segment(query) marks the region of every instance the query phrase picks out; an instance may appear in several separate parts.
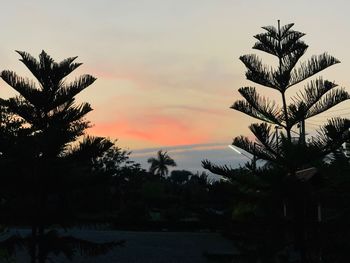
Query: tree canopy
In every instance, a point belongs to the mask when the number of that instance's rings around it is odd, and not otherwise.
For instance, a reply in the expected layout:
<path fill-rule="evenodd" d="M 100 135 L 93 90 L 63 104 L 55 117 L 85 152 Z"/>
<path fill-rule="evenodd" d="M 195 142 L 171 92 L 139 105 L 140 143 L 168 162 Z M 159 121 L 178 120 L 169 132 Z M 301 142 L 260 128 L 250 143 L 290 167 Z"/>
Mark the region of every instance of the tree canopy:
<path fill-rule="evenodd" d="M 176 166 L 176 164 L 174 160 L 170 157 L 166 151 L 164 152 L 161 150 L 160 149 L 157 153 L 157 157 L 152 157 L 148 159 L 148 163 L 152 164 L 151 165 L 150 168 L 150 172 L 158 175 L 162 177 L 166 176 L 168 174 L 169 170 L 168 171 L 168 166 L 172 166 L 172 167 Z"/>

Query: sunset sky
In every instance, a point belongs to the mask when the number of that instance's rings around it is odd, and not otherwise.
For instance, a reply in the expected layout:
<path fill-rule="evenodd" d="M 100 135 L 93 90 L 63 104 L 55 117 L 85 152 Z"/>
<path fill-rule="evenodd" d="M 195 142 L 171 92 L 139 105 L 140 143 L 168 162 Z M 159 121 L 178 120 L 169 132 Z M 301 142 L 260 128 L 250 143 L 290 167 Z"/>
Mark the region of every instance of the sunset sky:
<path fill-rule="evenodd" d="M 133 158 L 142 163 L 159 149 L 165 149 L 178 162 L 178 169 L 200 170 L 200 160 L 205 158 L 233 165 L 247 160 L 227 148 L 233 137 L 243 134 L 250 135 L 247 126 L 255 120 L 229 108 L 238 97 L 237 88 L 253 84 L 244 79 L 245 68 L 238 59 L 240 55 L 259 52 L 251 49 L 255 41 L 253 35 L 262 32 L 261 26 L 277 25 L 277 18 L 283 24 L 295 22 L 294 29 L 307 33 L 303 40 L 310 46 L 304 58 L 327 51 L 343 62 L 323 72 L 322 76 L 345 87 L 350 87 L 350 20 L 349 16 L 350 4 L 344 0 L 275 1 L 241 0 L 99 0 L 23 1 L 13 0 L 2 4 L 1 25 L 0 69 L 11 69 L 22 75 L 31 76 L 19 60 L 19 55 L 13 50 L 22 50 L 37 56 L 43 49 L 58 61 L 71 56 L 79 56 L 78 61 L 84 63 L 71 77 L 87 73 L 99 78 L 94 84 L 79 95 L 78 100 L 90 102 L 95 110 L 87 116 L 94 125 L 87 133 L 117 139 L 119 146 L 133 150 Z M 335 107 L 333 114 L 350 114 L 350 101 Z M 4 98 L 16 94 L 2 81 L 0 85 L 0 96 Z M 307 126 L 310 132 L 323 120 L 321 115 Z M 279 99 L 272 91 L 261 88 L 260 93 Z M 262 54 L 268 63 L 272 61 L 268 56 Z"/>

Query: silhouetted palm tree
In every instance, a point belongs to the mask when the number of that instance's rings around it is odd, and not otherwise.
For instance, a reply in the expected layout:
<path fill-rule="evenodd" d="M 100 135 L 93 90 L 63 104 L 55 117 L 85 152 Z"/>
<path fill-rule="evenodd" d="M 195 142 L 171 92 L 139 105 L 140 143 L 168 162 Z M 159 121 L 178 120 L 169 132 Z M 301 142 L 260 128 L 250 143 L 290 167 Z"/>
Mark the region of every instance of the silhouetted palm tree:
<path fill-rule="evenodd" d="M 164 152 L 161 150 L 159 150 L 156 158 L 152 157 L 148 159 L 148 163 L 150 163 L 151 164 L 150 169 L 149 169 L 151 173 L 156 174 L 162 177 L 166 176 L 168 173 L 169 172 L 168 167 L 169 166 L 175 167 L 176 165 L 175 161 L 168 155 L 166 151 Z"/>

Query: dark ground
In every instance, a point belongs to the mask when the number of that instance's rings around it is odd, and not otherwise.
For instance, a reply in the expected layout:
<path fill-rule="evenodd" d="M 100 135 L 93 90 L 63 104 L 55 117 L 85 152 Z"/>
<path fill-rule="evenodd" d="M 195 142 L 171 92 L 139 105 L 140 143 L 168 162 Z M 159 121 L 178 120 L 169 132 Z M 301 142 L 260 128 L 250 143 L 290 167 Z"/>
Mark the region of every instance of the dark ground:
<path fill-rule="evenodd" d="M 108 263 L 136 263 L 140 262 L 149 263 L 173 263 L 177 262 L 188 263 L 198 263 L 211 262 L 203 254 L 231 254 L 236 251 L 232 243 L 224 238 L 219 233 L 195 232 L 142 232 L 120 231 L 84 230 L 70 230 L 69 234 L 82 238 L 98 242 L 118 240 L 126 240 L 125 246 L 116 248 L 105 255 L 91 258 L 80 256 L 76 256 L 72 262 L 61 257 L 53 257 L 51 262 L 62 263 L 70 262 L 83 263 L 95 263 L 99 262 Z M 20 251 L 16 257 L 15 262 L 29 262 L 29 258 L 24 251 Z M 22 229 L 18 230 L 11 229 L 11 232 L 16 231 L 22 235 L 29 234 L 29 230 Z"/>

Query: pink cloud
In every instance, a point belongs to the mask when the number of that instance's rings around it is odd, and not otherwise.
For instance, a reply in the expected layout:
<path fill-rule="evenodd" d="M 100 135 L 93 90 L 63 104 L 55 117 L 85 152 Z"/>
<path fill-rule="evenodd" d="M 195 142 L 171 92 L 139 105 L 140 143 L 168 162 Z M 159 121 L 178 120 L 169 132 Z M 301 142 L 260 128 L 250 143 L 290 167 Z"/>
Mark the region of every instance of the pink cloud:
<path fill-rule="evenodd" d="M 202 130 L 199 132 L 197 128 L 192 126 L 184 120 L 172 117 L 157 115 L 144 115 L 146 116 L 135 117 L 128 119 L 119 119 L 115 121 L 106 123 L 96 123 L 96 125 L 90 129 L 89 133 L 94 135 L 103 136 L 110 136 L 108 137 L 136 140 L 147 143 L 154 143 L 160 145 L 174 146 L 175 145 L 193 144 L 204 143 L 208 141 L 209 137 L 208 133 Z"/>

